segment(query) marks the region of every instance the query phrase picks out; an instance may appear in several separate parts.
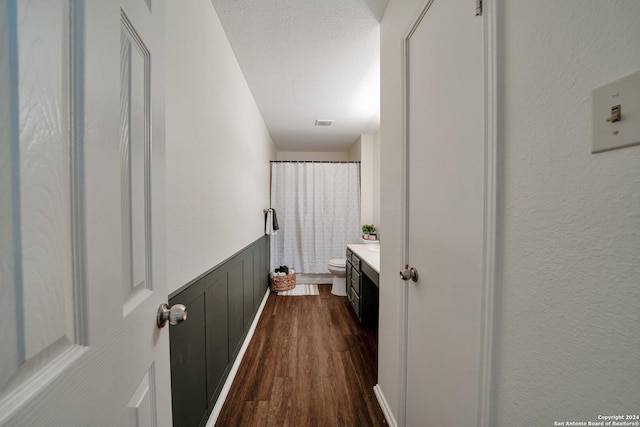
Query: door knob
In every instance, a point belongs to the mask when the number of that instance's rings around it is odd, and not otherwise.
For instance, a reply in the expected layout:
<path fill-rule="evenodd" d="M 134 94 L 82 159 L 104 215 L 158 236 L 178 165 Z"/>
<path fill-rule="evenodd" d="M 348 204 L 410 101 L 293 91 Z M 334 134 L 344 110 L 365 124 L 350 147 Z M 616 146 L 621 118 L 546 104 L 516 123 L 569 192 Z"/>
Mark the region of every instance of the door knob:
<path fill-rule="evenodd" d="M 402 280 L 407 281 L 411 279 L 412 281 L 417 282 L 418 278 L 418 273 L 416 269 L 412 267 L 410 269 L 408 265 L 404 269 L 400 271 L 400 275 L 402 279 Z"/>
<path fill-rule="evenodd" d="M 170 325 L 175 325 L 187 319 L 187 310 L 185 305 L 181 304 L 176 304 L 169 308 L 168 304 L 164 303 L 160 305 L 157 314 L 157 324 L 158 328 L 163 328 L 168 320 Z"/>

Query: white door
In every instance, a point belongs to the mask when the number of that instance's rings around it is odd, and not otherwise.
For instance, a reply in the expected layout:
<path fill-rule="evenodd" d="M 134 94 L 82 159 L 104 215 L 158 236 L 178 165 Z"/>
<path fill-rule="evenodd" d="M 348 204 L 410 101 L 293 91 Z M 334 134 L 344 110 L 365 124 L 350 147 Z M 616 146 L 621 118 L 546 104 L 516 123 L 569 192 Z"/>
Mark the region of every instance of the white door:
<path fill-rule="evenodd" d="M 407 165 L 407 197 L 406 264 L 418 270 L 417 281 L 405 281 L 407 288 L 406 409 L 406 426 L 479 426 L 482 337 L 483 263 L 485 213 L 485 137 L 483 47 L 483 17 L 475 16 L 474 3 L 468 0 L 436 0 L 430 2 L 406 39 Z"/>
<path fill-rule="evenodd" d="M 166 299 L 164 217 L 164 3 L 159 0 L 86 1 L 78 0 L 6 0 L 0 3 L 1 154 L 0 195 L 1 312 L 0 381 L 0 426 L 142 426 L 171 425 L 168 329 L 156 328 L 156 310 Z"/>

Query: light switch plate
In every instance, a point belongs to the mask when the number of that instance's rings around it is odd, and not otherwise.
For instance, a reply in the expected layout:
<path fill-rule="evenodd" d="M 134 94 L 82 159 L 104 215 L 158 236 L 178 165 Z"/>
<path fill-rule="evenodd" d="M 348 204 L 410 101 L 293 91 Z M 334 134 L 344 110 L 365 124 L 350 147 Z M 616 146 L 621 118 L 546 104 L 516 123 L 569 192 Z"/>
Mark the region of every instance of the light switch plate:
<path fill-rule="evenodd" d="M 592 154 L 640 144 L 640 71 L 592 90 Z M 612 109 L 619 104 L 621 114 L 620 121 L 614 122 L 607 121 L 612 115 Z"/>

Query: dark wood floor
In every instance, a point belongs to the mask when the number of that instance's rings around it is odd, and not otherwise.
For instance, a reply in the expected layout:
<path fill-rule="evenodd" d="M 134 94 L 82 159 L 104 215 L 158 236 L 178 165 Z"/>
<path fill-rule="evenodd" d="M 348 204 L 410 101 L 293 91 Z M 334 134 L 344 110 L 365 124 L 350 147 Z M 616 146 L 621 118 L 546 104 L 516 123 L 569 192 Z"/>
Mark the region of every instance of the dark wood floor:
<path fill-rule="evenodd" d="M 376 345 L 373 336 L 364 330 L 357 320 L 345 297 L 331 295 L 329 285 L 320 285 L 320 296 L 306 296 L 284 297 L 271 293 L 217 422 L 215 426 L 314 426 L 378 426 L 387 424 L 373 392 L 373 387 L 377 381 Z"/>

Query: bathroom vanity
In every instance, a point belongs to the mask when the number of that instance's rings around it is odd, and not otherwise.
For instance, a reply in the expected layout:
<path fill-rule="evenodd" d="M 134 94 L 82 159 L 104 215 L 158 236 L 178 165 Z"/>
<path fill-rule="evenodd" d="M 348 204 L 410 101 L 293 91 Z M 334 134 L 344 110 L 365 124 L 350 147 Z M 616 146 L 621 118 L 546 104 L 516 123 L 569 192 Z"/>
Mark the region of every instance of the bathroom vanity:
<path fill-rule="evenodd" d="M 364 326 L 373 333 L 377 341 L 378 325 L 379 281 L 380 251 L 380 246 L 373 244 L 351 244 L 347 246 L 346 255 L 346 275 L 347 297 L 355 313 Z"/>

